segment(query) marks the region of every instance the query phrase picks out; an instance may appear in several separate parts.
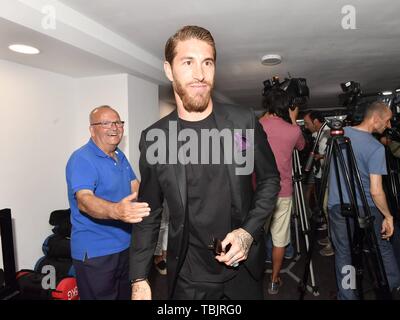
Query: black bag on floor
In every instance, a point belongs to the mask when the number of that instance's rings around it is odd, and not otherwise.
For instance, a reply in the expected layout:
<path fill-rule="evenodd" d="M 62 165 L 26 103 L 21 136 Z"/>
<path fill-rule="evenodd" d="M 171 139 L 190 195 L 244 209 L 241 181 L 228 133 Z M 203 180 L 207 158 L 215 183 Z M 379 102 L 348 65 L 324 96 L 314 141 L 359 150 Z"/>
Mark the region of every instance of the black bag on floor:
<path fill-rule="evenodd" d="M 42 250 L 44 254 L 48 257 L 53 258 L 60 258 L 71 259 L 71 254 L 70 239 L 64 236 L 62 236 L 58 234 L 53 234 L 46 238 L 42 246 Z"/>
<path fill-rule="evenodd" d="M 17 281 L 20 292 L 19 299 L 22 300 L 78 300 L 79 298 L 77 285 L 75 277 L 67 277 L 63 278 L 56 282 L 56 286 L 55 289 L 44 289 L 42 284 L 43 280 L 48 275 L 30 270 L 22 270 L 17 273 Z"/>
<path fill-rule="evenodd" d="M 20 292 L 19 299 L 26 300 L 49 300 L 51 297 L 51 291 L 43 289 L 42 285 L 42 281 L 45 275 L 31 270 L 21 270 L 16 274 L 17 280 L 18 288 Z"/>
<path fill-rule="evenodd" d="M 69 237 L 71 233 L 71 227 L 70 217 L 71 213 L 70 209 L 66 209 L 62 210 L 56 210 L 50 213 L 49 224 L 55 227 L 52 229 L 53 233 L 58 234 L 62 236 L 67 236 Z"/>
<path fill-rule="evenodd" d="M 55 269 L 57 282 L 63 278 L 68 277 L 75 277 L 75 270 L 72 264 L 72 260 L 70 259 L 52 258 L 44 256 L 38 260 L 34 268 L 34 271 L 41 273 L 43 269 L 44 266 L 50 265 L 54 267 Z"/>

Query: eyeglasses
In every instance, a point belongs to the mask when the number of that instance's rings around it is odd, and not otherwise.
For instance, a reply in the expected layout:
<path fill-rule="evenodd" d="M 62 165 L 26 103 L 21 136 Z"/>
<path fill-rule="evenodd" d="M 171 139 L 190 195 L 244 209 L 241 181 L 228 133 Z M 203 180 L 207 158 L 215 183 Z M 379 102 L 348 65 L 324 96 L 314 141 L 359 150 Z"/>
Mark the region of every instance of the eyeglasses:
<path fill-rule="evenodd" d="M 123 121 L 105 121 L 103 122 L 91 123 L 91 126 L 100 125 L 101 125 L 102 128 L 109 129 L 114 125 L 119 128 L 123 127 L 125 122 Z"/>

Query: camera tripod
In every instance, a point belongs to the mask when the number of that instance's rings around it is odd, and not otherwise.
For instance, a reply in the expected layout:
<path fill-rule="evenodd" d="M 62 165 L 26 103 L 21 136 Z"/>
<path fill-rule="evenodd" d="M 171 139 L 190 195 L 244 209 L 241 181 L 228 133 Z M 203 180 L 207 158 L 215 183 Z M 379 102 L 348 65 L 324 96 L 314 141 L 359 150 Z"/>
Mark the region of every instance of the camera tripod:
<path fill-rule="evenodd" d="M 289 275 L 297 283 L 301 283 L 301 279 L 292 272 L 292 269 L 301 258 L 300 250 L 299 221 L 300 221 L 301 232 L 304 237 L 304 243 L 308 252 L 310 245 L 309 233 L 310 235 L 310 227 L 308 221 L 303 191 L 302 181 L 303 179 L 299 155 L 299 151 L 295 149 L 292 158 L 293 164 L 292 168 L 293 188 L 293 197 L 294 207 L 293 205 L 295 227 L 296 251 L 296 255 L 292 262 L 285 268 L 281 269 L 280 273 Z M 319 296 L 318 286 L 316 286 L 312 261 L 309 261 L 309 270 L 311 277 L 311 285 L 304 285 L 304 290 L 307 290 L 315 296 Z M 272 272 L 271 270 L 267 270 L 267 272 Z"/>
<path fill-rule="evenodd" d="M 294 184 L 294 199 L 295 207 L 294 205 L 295 212 L 294 219 L 295 217 L 296 243 L 296 249 L 299 257 L 300 248 L 299 235 L 298 220 L 300 220 L 300 224 L 307 252 L 309 251 L 312 244 L 309 237 L 310 233 L 310 227 L 307 215 L 307 212 L 304 198 L 302 181 L 303 177 L 300 162 L 299 153 L 295 148 L 293 155 L 293 167 L 292 172 Z M 311 282 L 311 288 L 308 284 L 306 288 L 316 296 L 320 295 L 319 294 L 318 289 L 315 283 L 314 271 L 312 262 L 310 257 L 310 261 L 308 261 L 308 270 L 310 274 Z M 307 282 L 303 282 L 298 277 L 297 280 L 303 291 L 305 289 Z"/>
<path fill-rule="evenodd" d="M 320 153 L 318 152 L 320 140 L 324 134 L 325 129 L 327 126 L 327 121 L 325 121 L 321 126 L 318 131 L 312 148 L 304 168 L 305 174 L 308 175 L 313 171 L 313 168 L 315 168 L 317 172 L 321 169 L 317 169 L 317 165 L 321 166 L 320 162 L 315 160 L 315 156 Z M 319 211 L 317 212 L 320 214 L 312 216 L 313 220 L 311 220 L 312 223 L 317 225 L 318 224 L 327 223 L 326 218 L 326 216 L 323 211 Z M 317 196 L 318 190 L 316 187 L 315 193 Z M 313 226 L 313 231 L 315 228 L 315 226 Z M 321 187 L 320 185 L 319 188 Z"/>
<path fill-rule="evenodd" d="M 356 287 L 360 299 L 364 298 L 363 286 L 364 266 L 364 259 L 367 263 L 366 266 L 373 281 L 378 299 L 391 299 L 391 296 L 382 258 L 374 229 L 374 218 L 371 213 L 362 183 L 360 175 L 351 144 L 350 139 L 344 136 L 344 132 L 341 121 L 333 120 L 329 125 L 331 129 L 331 136 L 327 144 L 326 160 L 321 183 L 321 187 L 318 204 L 321 211 L 323 207 L 323 201 L 329 174 L 331 179 L 336 179 L 337 183 L 341 212 L 342 216 L 345 217 L 347 233 L 347 237 L 350 248 L 351 260 L 355 270 L 355 279 Z M 304 272 L 303 283 L 306 283 L 308 276 L 308 265 L 310 264 L 312 255 L 312 244 L 308 252 L 306 264 Z M 345 187 L 346 194 L 348 195 L 349 203 L 345 203 L 342 185 Z M 361 200 L 362 205 L 357 204 L 357 194 Z M 304 297 L 305 289 L 301 293 L 300 300 Z M 354 230 L 352 233 L 351 222 Z M 333 166 L 331 174 L 330 173 L 331 166 Z"/>

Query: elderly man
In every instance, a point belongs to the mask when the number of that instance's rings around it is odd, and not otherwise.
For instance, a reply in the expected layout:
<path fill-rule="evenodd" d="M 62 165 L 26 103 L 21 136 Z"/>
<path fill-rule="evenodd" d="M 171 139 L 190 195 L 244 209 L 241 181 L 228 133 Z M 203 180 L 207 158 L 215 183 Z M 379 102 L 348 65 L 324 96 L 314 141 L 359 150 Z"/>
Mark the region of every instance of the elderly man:
<path fill-rule="evenodd" d="M 71 248 L 74 268 L 75 267 L 80 298 L 86 300 L 111 299 L 130 299 L 130 285 L 128 277 L 128 250 L 130 243 L 132 223 L 140 222 L 148 215 L 150 210 L 147 203 L 132 202 L 136 199 L 139 183 L 128 161 L 123 153 L 118 147 L 124 132 L 124 123 L 117 112 L 109 106 L 101 106 L 94 109 L 90 114 L 90 128 L 91 137 L 88 143 L 74 152 L 69 159 L 66 169 L 68 193 L 72 216 Z"/>

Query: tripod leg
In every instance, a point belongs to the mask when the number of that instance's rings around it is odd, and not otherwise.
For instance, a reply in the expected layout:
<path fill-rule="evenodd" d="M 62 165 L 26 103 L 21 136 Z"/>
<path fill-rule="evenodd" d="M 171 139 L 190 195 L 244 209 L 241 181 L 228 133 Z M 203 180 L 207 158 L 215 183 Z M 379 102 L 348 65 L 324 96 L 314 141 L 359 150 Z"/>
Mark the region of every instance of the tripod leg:
<path fill-rule="evenodd" d="M 356 287 L 360 298 L 363 298 L 363 284 L 364 266 L 363 259 L 364 245 L 367 245 L 366 249 L 368 250 L 370 258 L 367 262 L 372 262 L 374 276 L 378 281 L 378 293 L 387 297 L 390 292 L 388 288 L 386 275 L 376 237 L 373 220 L 360 175 L 350 141 L 348 138 L 341 136 L 333 141 L 333 145 L 337 186 L 340 198 L 340 210 L 345 218 L 336 217 L 332 222 L 332 229 L 337 229 L 333 238 L 336 249 L 338 253 L 335 258 L 336 262 L 340 259 L 339 254 L 346 247 L 345 243 L 340 244 L 341 237 L 340 230 L 335 224 L 338 224 L 340 220 L 348 220 L 351 216 L 354 229 L 350 230 L 350 223 L 347 221 L 348 244 L 350 251 L 351 265 L 355 270 Z M 344 201 L 342 193 L 341 185 L 344 185 L 346 189 L 349 205 L 344 205 Z M 341 294 L 351 294 L 353 291 L 342 290 Z M 340 267 L 341 263 L 336 263 L 336 268 Z M 341 264 L 344 268 L 349 263 Z M 344 151 L 347 156 L 345 160 Z M 346 254 L 342 257 L 347 258 Z M 334 212 L 332 210 L 331 218 Z M 337 269 L 337 273 L 341 271 Z"/>
<path fill-rule="evenodd" d="M 298 196 L 297 200 L 298 199 L 300 203 L 300 210 L 299 215 L 302 228 L 302 233 L 304 237 L 305 246 L 306 248 L 306 252 L 310 252 L 310 238 L 309 240 L 310 228 L 308 222 L 307 214 L 304 202 L 304 196 L 302 196 L 302 188 L 301 184 L 297 187 L 299 187 L 299 192 L 297 192 Z M 313 266 L 311 258 L 310 259 L 309 265 L 309 269 L 311 280 L 311 285 L 315 294 L 317 291 L 315 281 Z M 304 284 L 304 291 L 305 289 L 306 281 Z"/>
<path fill-rule="evenodd" d="M 390 290 L 384 265 L 381 250 L 380 250 L 377 238 L 377 234 L 380 235 L 380 227 L 383 223 L 374 222 L 374 219 L 378 219 L 383 217 L 378 213 L 377 213 L 372 216 L 371 211 L 376 209 L 374 208 L 370 208 L 366 196 L 357 165 L 353 150 L 352 149 L 350 140 L 348 143 L 348 150 L 349 160 L 351 162 L 355 172 L 354 176 L 358 187 L 363 205 L 363 216 L 358 212 L 357 218 L 361 223 L 362 233 L 363 237 L 361 241 L 365 239 L 362 243 L 361 246 L 365 243 L 372 256 L 372 261 L 374 268 L 375 275 L 378 280 L 378 286 L 379 296 L 386 299 L 391 298 Z M 356 227 L 360 227 L 359 223 Z M 389 268 L 391 263 L 390 262 L 388 266 Z"/>
<path fill-rule="evenodd" d="M 376 287 L 377 288 L 376 293 L 377 298 L 383 300 L 391 300 L 391 296 L 388 277 L 389 278 L 390 275 L 391 283 L 400 283 L 400 272 L 396 262 L 395 256 L 393 250 L 392 244 L 388 241 L 380 238 L 380 227 L 382 224 L 382 216 L 375 208 L 371 208 L 372 217 L 376 219 L 372 223 L 370 231 L 365 231 L 365 242 L 367 250 L 365 256 L 367 261 L 371 265 L 372 273 L 372 277 L 375 281 Z"/>
<path fill-rule="evenodd" d="M 364 272 L 362 260 L 363 240 L 363 231 L 360 227 L 358 218 L 360 214 L 357 202 L 357 192 L 355 180 L 355 174 L 357 170 L 351 156 L 351 151 L 348 138 L 342 137 L 335 140 L 333 146 L 335 154 L 334 160 L 335 164 L 335 172 L 338 183 L 338 188 L 340 196 L 341 212 L 346 224 L 347 238 L 348 245 L 350 249 L 351 261 L 350 265 L 354 267 L 355 272 L 356 286 L 359 298 L 363 300 L 363 278 Z M 348 199 L 344 199 L 341 186 L 342 183 L 341 178 L 343 181 Z M 346 163 L 343 149 L 348 158 Z M 359 186 L 357 180 L 357 187 Z M 350 224 L 350 217 L 352 222 Z M 344 203 L 350 203 L 347 205 Z"/>
<path fill-rule="evenodd" d="M 308 237 L 309 231 L 306 237 L 306 243 L 308 242 L 307 248 L 307 252 L 304 271 L 302 280 L 299 283 L 299 289 L 300 293 L 299 300 L 303 300 L 305 293 L 305 288 L 308 281 L 309 273 L 313 274 L 313 270 L 311 262 L 312 256 L 314 250 L 315 236 L 316 228 L 315 217 L 311 216 L 311 235 L 310 240 Z M 323 208 L 323 192 L 325 192 L 328 180 L 329 170 L 332 154 L 332 142 L 331 144 L 332 139 L 329 139 L 327 144 L 326 161 L 326 165 L 323 172 L 321 182 L 321 187 L 320 191 L 321 191 L 318 203 L 320 210 Z M 310 230 L 310 228 L 307 229 Z"/>
<path fill-rule="evenodd" d="M 294 187 L 294 191 L 296 207 L 298 215 L 300 219 L 300 223 L 305 244 L 306 248 L 307 255 L 304 276 L 303 274 L 303 279 L 299 281 L 299 290 L 301 293 L 300 299 L 303 299 L 305 292 L 309 274 L 311 277 L 311 284 L 314 294 L 317 295 L 319 294 L 315 283 L 314 270 L 313 265 L 311 259 L 311 253 L 313 241 L 309 239 L 310 230 L 307 215 L 307 211 L 304 198 L 303 187 L 301 181 L 301 177 L 302 175 L 299 155 L 297 150 L 295 150 L 293 156 L 293 166 L 294 170 L 293 175 L 295 178 Z"/>
<path fill-rule="evenodd" d="M 299 231 L 299 221 L 300 212 L 299 214 L 300 208 L 299 210 L 300 205 L 299 204 L 297 192 L 297 188 L 295 188 L 294 193 L 294 214 L 295 234 L 295 243 L 296 255 L 299 255 L 300 251 Z"/>

